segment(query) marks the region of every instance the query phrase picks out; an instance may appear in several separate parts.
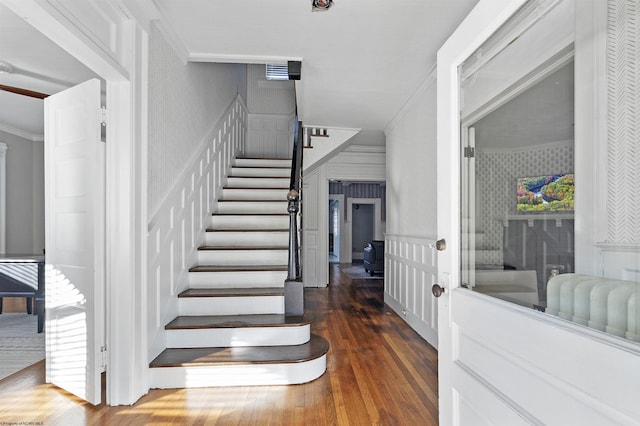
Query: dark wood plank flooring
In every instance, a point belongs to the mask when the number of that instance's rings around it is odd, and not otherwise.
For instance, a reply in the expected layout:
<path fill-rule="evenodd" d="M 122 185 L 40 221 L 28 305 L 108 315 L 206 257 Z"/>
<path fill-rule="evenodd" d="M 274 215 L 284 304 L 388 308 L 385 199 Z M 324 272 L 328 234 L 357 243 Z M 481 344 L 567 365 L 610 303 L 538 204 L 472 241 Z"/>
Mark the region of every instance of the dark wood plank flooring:
<path fill-rule="evenodd" d="M 133 406 L 110 407 L 105 405 L 94 407 L 53 386 L 44 383 L 44 362 L 39 363 L 0 381 L 0 422 L 41 422 L 45 425 L 138 425 L 155 424 L 202 425 L 436 425 L 438 416 L 437 379 L 437 353 L 383 303 L 382 280 L 353 280 L 340 273 L 336 265 L 331 265 L 331 285 L 325 289 L 307 289 L 305 293 L 306 310 L 314 315 L 313 332 L 326 338 L 330 344 L 327 373 L 317 380 L 304 385 L 284 386 L 154 390 L 142 398 Z"/>

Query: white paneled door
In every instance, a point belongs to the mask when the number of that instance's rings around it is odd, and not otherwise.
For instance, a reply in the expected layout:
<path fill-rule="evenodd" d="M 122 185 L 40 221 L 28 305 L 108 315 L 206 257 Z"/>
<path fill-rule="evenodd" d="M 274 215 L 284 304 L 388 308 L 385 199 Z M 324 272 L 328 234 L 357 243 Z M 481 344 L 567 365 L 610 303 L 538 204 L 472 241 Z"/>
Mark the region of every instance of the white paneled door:
<path fill-rule="evenodd" d="M 101 403 L 101 350 L 104 339 L 104 165 L 104 145 L 101 140 L 100 80 L 93 79 L 45 99 L 45 216 L 46 238 L 46 380 L 93 404 Z"/>
<path fill-rule="evenodd" d="M 481 0 L 438 53 L 437 236 L 447 241 L 438 247 L 438 284 L 432 289 L 438 297 L 438 365 L 440 425 L 640 425 L 640 347 L 637 333 L 639 246 L 597 242 L 596 236 L 603 225 L 597 211 L 603 199 L 591 176 L 607 164 L 607 159 L 592 154 L 608 140 L 595 138 L 593 111 L 598 111 L 604 78 L 594 78 L 596 65 L 626 62 L 606 55 L 605 26 L 624 26 L 623 20 L 607 19 L 607 2 L 594 0 Z M 464 139 L 465 122 L 475 127 L 475 147 Z M 627 255 L 618 254 L 615 261 L 608 260 L 608 251 L 627 249 Z M 612 0 L 610 8 L 630 3 Z M 574 200 L 573 175 L 577 181 Z M 541 77 L 529 86 L 532 76 Z"/>

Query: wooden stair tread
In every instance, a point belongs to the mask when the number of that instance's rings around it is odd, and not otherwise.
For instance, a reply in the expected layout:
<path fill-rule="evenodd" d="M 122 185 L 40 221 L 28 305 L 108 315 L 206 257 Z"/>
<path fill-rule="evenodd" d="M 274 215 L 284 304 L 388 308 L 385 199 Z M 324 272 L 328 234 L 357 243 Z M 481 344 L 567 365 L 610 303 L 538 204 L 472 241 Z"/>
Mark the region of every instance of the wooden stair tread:
<path fill-rule="evenodd" d="M 207 228 L 206 232 L 285 232 L 289 233 L 289 229 L 228 229 L 230 228 L 221 229 Z"/>
<path fill-rule="evenodd" d="M 286 213 L 269 213 L 253 212 L 231 213 L 217 213 L 215 212 L 211 214 L 214 216 L 287 216 L 290 214 Z"/>
<path fill-rule="evenodd" d="M 242 160 L 279 160 L 277 161 L 285 160 L 289 161 L 293 160 L 291 158 L 275 157 L 238 157 L 235 159 Z"/>
<path fill-rule="evenodd" d="M 189 272 L 273 272 L 286 271 L 288 270 L 287 265 L 229 265 L 225 266 L 207 265 L 199 265 L 189 269 Z"/>
<path fill-rule="evenodd" d="M 268 169 L 272 169 L 291 170 L 291 167 L 277 166 L 259 165 L 261 166 L 251 166 L 235 165 L 231 167 L 233 168 L 244 169 L 262 169 L 260 168 Z"/>
<path fill-rule="evenodd" d="M 288 246 L 239 246 L 241 247 L 235 246 L 202 246 L 197 249 L 200 251 L 237 251 L 244 250 L 248 251 L 267 250 L 288 250 Z"/>
<path fill-rule="evenodd" d="M 230 175 L 232 176 L 227 176 L 228 179 L 290 179 L 290 177 L 288 176 L 236 176 Z"/>
<path fill-rule="evenodd" d="M 262 199 L 240 200 L 228 200 L 222 199 L 217 201 L 219 202 L 217 203 L 238 203 L 242 202 L 243 203 L 288 203 L 288 199 L 278 200 L 266 200 Z"/>
<path fill-rule="evenodd" d="M 257 288 L 201 288 L 187 289 L 178 295 L 179 298 L 202 297 L 241 297 L 264 296 L 284 296 L 284 287 L 265 287 L 263 288 L 259 287 Z"/>
<path fill-rule="evenodd" d="M 263 190 L 267 191 L 272 190 L 279 190 L 288 191 L 291 189 L 288 187 L 267 187 L 269 188 L 261 187 L 233 187 L 225 186 L 224 185 L 223 190 L 227 189 L 228 190 Z"/>
<path fill-rule="evenodd" d="M 298 326 L 310 324 L 312 320 L 311 315 L 295 316 L 287 316 L 283 314 L 251 314 L 249 315 L 222 315 L 200 316 L 179 316 L 164 327 L 168 330 L 187 329 L 235 328 L 260 327 L 275 327 Z"/>
<path fill-rule="evenodd" d="M 310 341 L 302 345 L 284 346 L 250 347 L 229 347 L 223 348 L 219 347 L 197 348 L 174 348 L 166 349 L 149 364 L 153 368 L 164 367 L 183 367 L 231 365 L 268 364 L 297 363 L 308 361 L 319 358 L 328 352 L 329 345 L 326 339 L 316 335 L 312 335 Z"/>

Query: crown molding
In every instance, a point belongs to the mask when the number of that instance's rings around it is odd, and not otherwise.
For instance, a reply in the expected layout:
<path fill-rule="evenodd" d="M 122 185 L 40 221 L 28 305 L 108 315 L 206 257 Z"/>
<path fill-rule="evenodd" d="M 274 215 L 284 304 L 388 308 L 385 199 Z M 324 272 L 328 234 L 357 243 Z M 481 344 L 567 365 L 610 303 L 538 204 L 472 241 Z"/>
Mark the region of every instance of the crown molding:
<path fill-rule="evenodd" d="M 0 131 L 7 133 L 26 139 L 36 142 L 40 142 L 44 141 L 44 135 L 40 134 L 36 134 L 23 130 L 1 123 L 0 124 Z"/>
<path fill-rule="evenodd" d="M 418 100 L 421 99 L 426 89 L 435 84 L 437 80 L 437 64 L 433 64 L 428 70 L 425 77 L 418 87 L 399 110 L 398 112 L 384 129 L 385 136 L 387 136 L 397 125 Z"/>
<path fill-rule="evenodd" d="M 224 54 L 195 52 L 188 54 L 188 62 L 204 62 L 227 63 L 256 64 L 287 64 L 288 61 L 298 61 L 302 62 L 303 58 L 299 57 L 271 56 L 263 55 Z"/>

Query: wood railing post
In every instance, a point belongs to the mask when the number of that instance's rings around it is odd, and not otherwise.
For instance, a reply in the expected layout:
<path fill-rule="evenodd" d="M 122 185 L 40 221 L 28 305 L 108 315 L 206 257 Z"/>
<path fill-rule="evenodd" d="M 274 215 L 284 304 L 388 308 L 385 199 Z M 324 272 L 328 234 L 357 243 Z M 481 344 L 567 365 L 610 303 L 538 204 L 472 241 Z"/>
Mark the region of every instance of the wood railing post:
<path fill-rule="evenodd" d="M 304 306 L 303 283 L 301 279 L 301 270 L 299 258 L 300 246 L 298 232 L 298 215 L 300 211 L 300 180 L 302 164 L 302 140 L 303 136 L 302 125 L 296 118 L 294 133 L 290 189 L 287 195 L 289 220 L 288 268 L 287 278 L 285 282 L 285 315 L 303 315 L 304 311 Z"/>

